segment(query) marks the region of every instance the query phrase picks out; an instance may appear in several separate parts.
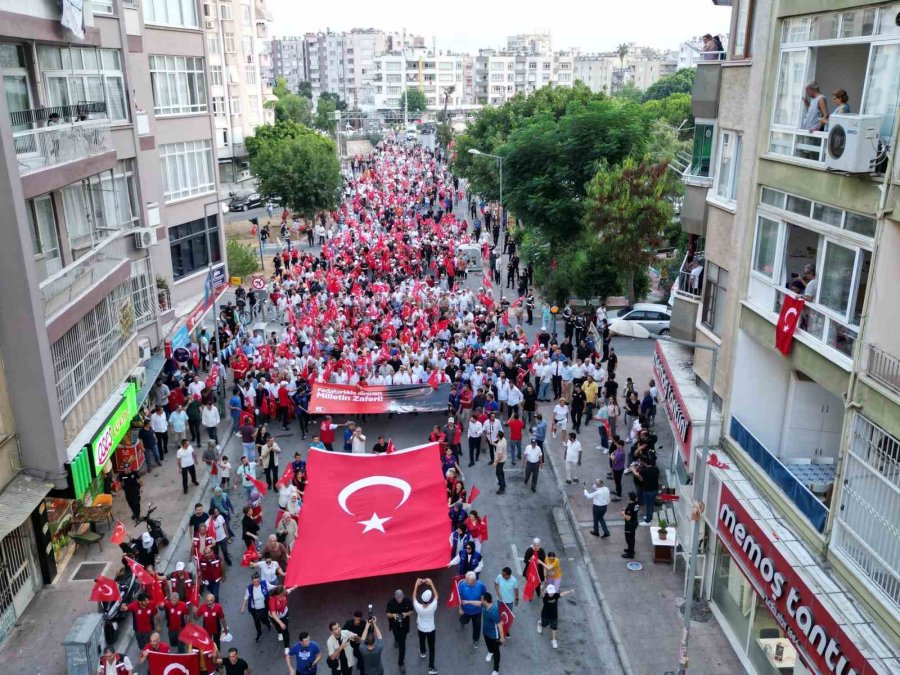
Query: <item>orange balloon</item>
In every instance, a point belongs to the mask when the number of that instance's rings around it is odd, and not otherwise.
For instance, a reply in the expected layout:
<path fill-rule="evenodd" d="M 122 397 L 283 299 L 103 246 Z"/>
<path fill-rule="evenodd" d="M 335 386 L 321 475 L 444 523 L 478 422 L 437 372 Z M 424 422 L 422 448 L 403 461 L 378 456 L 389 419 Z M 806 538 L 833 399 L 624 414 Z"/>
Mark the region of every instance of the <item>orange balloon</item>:
<path fill-rule="evenodd" d="M 551 307 L 550 311 L 554 314 L 558 313 L 559 309 L 558 306 L 555 305 Z"/>

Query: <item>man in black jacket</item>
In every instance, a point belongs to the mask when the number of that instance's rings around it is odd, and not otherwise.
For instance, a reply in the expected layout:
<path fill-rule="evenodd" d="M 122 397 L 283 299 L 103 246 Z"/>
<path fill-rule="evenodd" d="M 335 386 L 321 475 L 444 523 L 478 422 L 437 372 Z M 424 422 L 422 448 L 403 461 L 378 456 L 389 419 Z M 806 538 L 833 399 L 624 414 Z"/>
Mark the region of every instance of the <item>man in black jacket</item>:
<path fill-rule="evenodd" d="M 405 662 L 406 638 L 410 629 L 410 619 L 414 610 L 411 600 L 407 598 L 402 590 L 398 589 L 387 605 L 386 613 L 389 620 L 389 627 L 395 638 L 395 643 L 398 649 L 398 664 L 401 673 L 405 673 Z"/>

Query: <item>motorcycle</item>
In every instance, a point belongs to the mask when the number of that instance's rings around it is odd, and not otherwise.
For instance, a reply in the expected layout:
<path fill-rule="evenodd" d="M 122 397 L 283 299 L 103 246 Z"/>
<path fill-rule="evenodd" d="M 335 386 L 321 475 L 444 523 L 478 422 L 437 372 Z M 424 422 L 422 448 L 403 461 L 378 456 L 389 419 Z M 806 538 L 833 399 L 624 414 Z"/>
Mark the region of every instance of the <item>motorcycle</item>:
<path fill-rule="evenodd" d="M 148 531 L 156 543 L 158 547 L 167 546 L 169 543 L 169 538 L 162 528 L 162 520 L 151 516 L 157 508 L 151 503 L 146 514 L 141 517 L 138 522 L 146 524 Z"/>
<path fill-rule="evenodd" d="M 141 588 L 127 564 L 123 563 L 115 578 L 121 596 L 119 600 L 108 602 L 102 601 L 98 603 L 98 611 L 102 616 L 104 636 L 107 645 L 115 645 L 120 626 L 127 618 L 128 611 L 124 608 L 130 603 L 136 600 Z M 134 555 L 134 545 L 123 542 L 120 546 L 124 554 L 130 556 Z"/>

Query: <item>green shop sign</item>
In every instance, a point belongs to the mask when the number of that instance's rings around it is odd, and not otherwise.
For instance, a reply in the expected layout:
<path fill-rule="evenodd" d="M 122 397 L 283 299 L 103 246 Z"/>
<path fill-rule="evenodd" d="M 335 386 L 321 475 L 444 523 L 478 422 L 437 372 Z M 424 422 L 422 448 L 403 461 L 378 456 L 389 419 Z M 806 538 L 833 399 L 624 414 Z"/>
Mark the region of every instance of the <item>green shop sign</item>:
<path fill-rule="evenodd" d="M 90 445 L 92 453 L 94 476 L 99 475 L 104 467 L 111 457 L 114 450 L 130 428 L 130 424 L 137 412 L 137 389 L 135 383 L 130 382 L 123 394 L 123 400 L 102 426 L 100 432 L 95 436 Z"/>

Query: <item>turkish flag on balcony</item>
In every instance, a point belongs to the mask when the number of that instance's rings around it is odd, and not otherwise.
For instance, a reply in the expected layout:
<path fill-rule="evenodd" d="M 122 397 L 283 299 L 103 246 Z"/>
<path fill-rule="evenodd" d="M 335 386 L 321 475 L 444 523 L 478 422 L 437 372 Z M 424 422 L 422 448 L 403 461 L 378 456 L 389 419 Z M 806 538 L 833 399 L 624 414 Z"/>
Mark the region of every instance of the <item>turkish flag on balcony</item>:
<path fill-rule="evenodd" d="M 789 295 L 785 295 L 784 300 L 778 320 L 776 328 L 776 334 L 775 339 L 776 347 L 782 354 L 786 355 L 790 353 L 794 335 L 796 329 L 805 304 L 805 300 Z"/>
<path fill-rule="evenodd" d="M 199 654 L 195 652 L 187 654 L 165 653 L 149 651 L 149 675 L 200 675 Z"/>
<path fill-rule="evenodd" d="M 446 489 L 442 474 L 437 442 L 418 447 L 380 455 L 357 455 L 310 450 L 308 461 L 308 473 L 316 478 L 307 487 L 298 524 L 298 540 L 289 559 L 285 586 L 305 586 L 344 580 L 440 568 L 445 567 L 448 561 Z M 329 564 L 323 565 L 318 557 L 296 553 L 320 549 L 324 544 L 329 549 Z"/>

